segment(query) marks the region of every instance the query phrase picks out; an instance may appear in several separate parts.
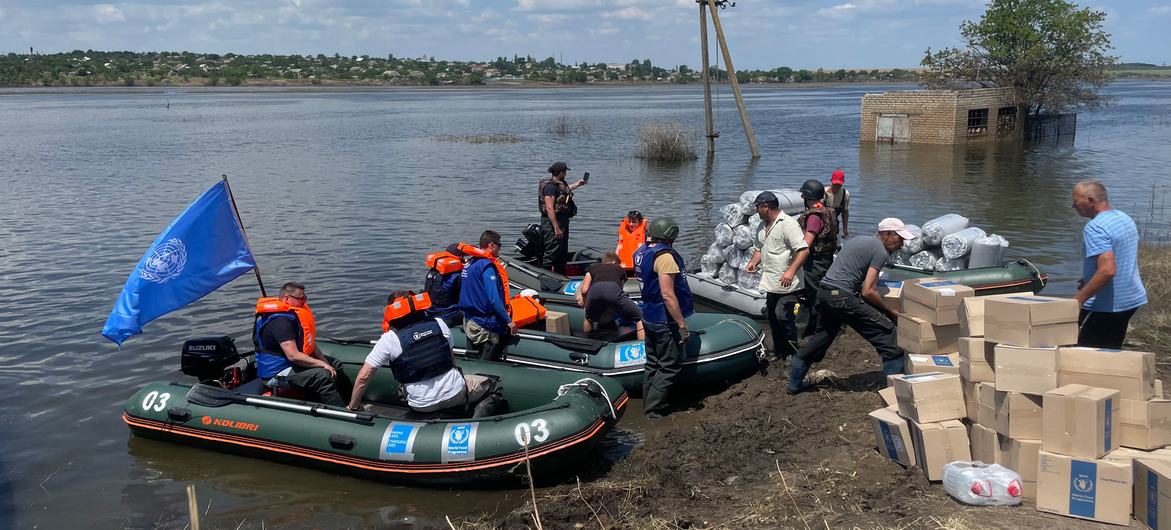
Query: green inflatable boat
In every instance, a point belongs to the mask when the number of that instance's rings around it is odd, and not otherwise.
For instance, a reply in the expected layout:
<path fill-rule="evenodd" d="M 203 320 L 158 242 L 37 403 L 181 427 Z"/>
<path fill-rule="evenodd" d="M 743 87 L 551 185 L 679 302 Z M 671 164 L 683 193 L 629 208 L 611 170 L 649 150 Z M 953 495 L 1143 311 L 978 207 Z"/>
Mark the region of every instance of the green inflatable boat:
<path fill-rule="evenodd" d="M 603 376 L 617 380 L 632 397 L 641 397 L 645 359 L 644 342 L 637 339 L 635 327 L 624 327 L 598 331 L 587 335 L 583 333 L 584 311 L 575 305 L 546 302 L 546 309 L 567 314 L 571 333 L 567 335 L 531 329 L 520 329 L 514 343 L 506 349 L 507 361 L 521 365 L 578 372 L 585 376 Z M 736 315 L 697 313 L 687 319 L 692 334 L 686 345 L 685 360 L 678 384 L 684 387 L 706 387 L 739 380 L 760 369 L 764 358 L 763 333 L 760 325 L 749 318 Z M 451 329 L 457 354 L 466 353 L 466 338 L 461 327 Z"/>
<path fill-rule="evenodd" d="M 599 441 L 620 418 L 630 399 L 619 383 L 614 380 L 570 370 L 539 370 L 515 364 L 457 360 L 462 371 L 498 378 L 511 412 L 474 419 L 449 415 L 421 415 L 406 407 L 389 369 L 379 370 L 366 393 L 369 410 L 355 413 L 338 407 L 268 395 L 258 378 L 237 385 L 241 375 L 250 373 L 251 355 L 238 355 L 229 337 L 188 341 L 184 346 L 183 371 L 200 382 L 156 382 L 148 384 L 127 400 L 122 419 L 136 435 L 302 465 L 400 484 L 473 488 L 520 484 L 529 461 L 535 481 L 549 482 L 564 478 L 586 462 Z M 353 381 L 371 345 L 318 341 L 321 351 L 344 362 L 343 376 Z"/>

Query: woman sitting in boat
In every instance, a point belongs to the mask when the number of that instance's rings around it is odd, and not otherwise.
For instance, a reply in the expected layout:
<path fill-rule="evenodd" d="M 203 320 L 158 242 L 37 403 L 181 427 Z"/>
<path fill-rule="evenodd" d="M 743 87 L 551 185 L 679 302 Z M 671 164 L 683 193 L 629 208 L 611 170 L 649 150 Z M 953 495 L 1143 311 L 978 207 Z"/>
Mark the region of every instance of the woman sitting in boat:
<path fill-rule="evenodd" d="M 455 367 L 451 331 L 442 319 L 429 317 L 425 314 L 431 303 L 427 293 L 416 294 L 412 291 L 394 291 L 389 296 L 383 319 L 383 334 L 370 352 L 357 376 L 348 408 L 355 411 L 361 408 L 363 395 L 376 371 L 382 366 L 389 365 L 397 382 L 402 385 L 407 404 L 413 411 L 428 413 L 460 408 L 475 418 L 495 414 L 498 406 L 503 404 L 501 389 L 494 379 L 477 375 L 464 375 Z"/>
<path fill-rule="evenodd" d="M 627 279 L 626 273 L 621 264 L 619 256 L 613 252 L 606 252 L 600 263 L 595 263 L 588 268 L 576 294 L 577 304 L 585 309 L 585 319 L 582 330 L 587 334 L 596 329 L 607 315 L 614 315 L 616 323 L 636 326 L 639 341 L 644 339 L 641 310 L 624 290 L 623 286 Z"/>

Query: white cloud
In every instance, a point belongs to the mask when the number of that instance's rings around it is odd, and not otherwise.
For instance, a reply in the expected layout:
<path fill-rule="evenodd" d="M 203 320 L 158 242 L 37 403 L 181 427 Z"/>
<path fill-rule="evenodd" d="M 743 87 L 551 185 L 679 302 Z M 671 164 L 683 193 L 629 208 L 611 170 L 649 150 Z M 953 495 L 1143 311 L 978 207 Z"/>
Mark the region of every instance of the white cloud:
<path fill-rule="evenodd" d="M 1163 6 L 1155 6 L 1150 8 L 1149 12 L 1154 15 L 1171 15 L 1171 5 L 1165 5 Z"/>
<path fill-rule="evenodd" d="M 643 20 L 647 20 L 651 19 L 651 15 L 647 12 L 637 7 L 632 6 L 610 13 L 603 14 L 605 17 L 612 18 L 616 18 L 628 20 L 634 19 Z"/>
<path fill-rule="evenodd" d="M 98 4 L 93 6 L 92 10 L 95 18 L 99 22 L 105 23 L 112 22 L 121 22 L 125 21 L 125 16 L 118 8 L 111 4 Z"/>
<path fill-rule="evenodd" d="M 822 8 L 817 11 L 817 15 L 836 18 L 852 16 L 857 8 L 857 5 L 850 3 L 844 3 L 828 8 Z"/>

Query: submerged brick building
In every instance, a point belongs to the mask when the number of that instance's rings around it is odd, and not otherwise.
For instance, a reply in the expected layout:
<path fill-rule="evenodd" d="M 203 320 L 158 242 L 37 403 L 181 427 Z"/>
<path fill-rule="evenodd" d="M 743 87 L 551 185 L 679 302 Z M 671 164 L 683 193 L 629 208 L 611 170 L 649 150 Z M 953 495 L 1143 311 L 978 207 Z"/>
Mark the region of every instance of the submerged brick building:
<path fill-rule="evenodd" d="M 919 90 L 866 94 L 862 98 L 860 137 L 862 141 L 927 143 L 932 144 L 956 144 L 1021 135 L 1016 96 L 1012 88 L 983 88 L 959 90 Z"/>

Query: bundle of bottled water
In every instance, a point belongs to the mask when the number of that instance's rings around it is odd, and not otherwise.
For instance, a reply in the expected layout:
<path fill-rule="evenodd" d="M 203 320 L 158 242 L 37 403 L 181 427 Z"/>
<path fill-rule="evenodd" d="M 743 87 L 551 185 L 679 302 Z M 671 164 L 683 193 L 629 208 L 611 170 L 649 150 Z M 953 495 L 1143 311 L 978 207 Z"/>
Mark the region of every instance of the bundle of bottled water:
<path fill-rule="evenodd" d="M 737 202 L 726 205 L 719 210 L 721 220 L 714 229 L 715 240 L 700 258 L 700 274 L 724 284 L 754 291 L 758 288 L 761 276 L 760 271 L 749 273 L 744 270 L 753 255 L 756 235 L 759 231 L 763 221 L 758 217 L 754 203 L 755 199 L 764 190 L 753 190 L 742 193 Z M 804 202 L 798 190 L 783 189 L 770 191 L 778 198 L 780 209 L 790 215 L 799 215 L 804 209 Z"/>
<path fill-rule="evenodd" d="M 986 267 L 999 266 L 1005 257 L 1009 243 L 1005 238 L 996 234 L 988 234 L 983 229 L 970 225 L 969 219 L 958 214 L 951 213 L 927 221 L 921 226 L 907 225 L 907 229 L 919 236 L 905 243 L 902 249 L 891 256 L 891 264 L 909 266 L 933 272 L 943 272 Z"/>

